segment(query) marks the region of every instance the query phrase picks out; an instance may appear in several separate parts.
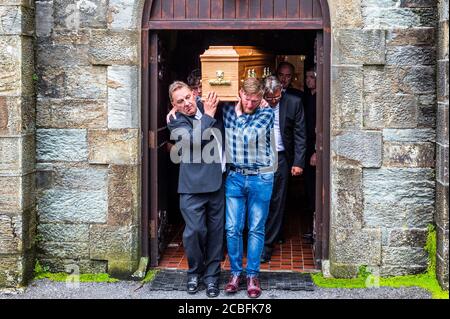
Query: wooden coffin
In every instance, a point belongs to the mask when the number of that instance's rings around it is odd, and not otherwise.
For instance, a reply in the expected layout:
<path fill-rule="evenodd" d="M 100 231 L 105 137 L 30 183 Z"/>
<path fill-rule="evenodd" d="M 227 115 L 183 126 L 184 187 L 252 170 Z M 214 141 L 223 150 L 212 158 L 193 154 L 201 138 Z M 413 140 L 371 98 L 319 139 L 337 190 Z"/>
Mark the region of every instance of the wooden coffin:
<path fill-rule="evenodd" d="M 275 56 L 252 46 L 211 46 L 200 56 L 202 75 L 202 98 L 206 97 L 209 91 L 213 91 L 217 93 L 221 101 L 237 101 L 238 92 L 244 80 L 248 77 L 254 77 L 262 79 L 274 72 Z"/>

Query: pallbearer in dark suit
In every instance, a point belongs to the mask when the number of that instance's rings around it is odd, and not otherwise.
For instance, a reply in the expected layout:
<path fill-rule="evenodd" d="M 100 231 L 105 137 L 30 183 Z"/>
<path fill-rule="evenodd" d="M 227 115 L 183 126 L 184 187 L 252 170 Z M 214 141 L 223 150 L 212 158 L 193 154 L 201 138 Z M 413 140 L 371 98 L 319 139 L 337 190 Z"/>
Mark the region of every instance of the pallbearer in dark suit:
<path fill-rule="evenodd" d="M 303 92 L 297 89 L 292 86 L 292 81 L 295 74 L 295 69 L 294 65 L 290 63 L 285 61 L 286 62 L 281 62 L 277 67 L 276 75 L 282 86 L 282 93 L 288 93 L 299 97 L 302 98 Z"/>
<path fill-rule="evenodd" d="M 217 106 L 219 101 L 215 93 L 210 93 L 204 103 L 197 101 L 190 87 L 182 82 L 174 82 L 169 89 L 169 94 L 173 108 L 169 117 L 168 126 L 171 132 L 171 138 L 177 142 L 171 151 L 171 160 L 180 162 L 180 166 L 178 192 L 180 193 L 180 208 L 186 224 L 183 236 L 183 243 L 189 266 L 187 288 L 187 293 L 196 293 L 202 279 L 206 286 L 206 294 L 210 297 L 216 297 L 219 293 L 218 283 L 220 272 L 220 263 L 222 258 L 224 231 L 224 198 L 223 175 L 225 171 L 225 162 L 223 156 L 223 120 L 221 115 L 217 114 Z"/>
<path fill-rule="evenodd" d="M 307 69 L 305 82 L 307 88 L 304 95 L 304 101 L 305 119 L 307 131 L 307 145 L 305 163 L 305 189 L 307 197 L 307 207 L 308 213 L 313 214 L 315 213 L 315 206 L 316 164 L 317 159 L 316 156 L 316 73 L 314 68 Z M 310 228 L 305 236 L 305 237 L 313 240 L 313 232 Z"/>
<path fill-rule="evenodd" d="M 302 103 L 300 97 L 286 92 L 282 94 L 282 85 L 276 77 L 272 76 L 265 79 L 265 93 L 264 98 L 274 110 L 275 114 L 275 120 L 274 127 L 276 147 L 278 154 L 278 168 L 275 174 L 274 183 L 269 214 L 266 224 L 265 245 L 263 253 L 261 257 L 261 262 L 266 262 L 270 260 L 274 244 L 275 244 L 282 234 L 283 220 L 289 175 L 298 176 L 302 174 L 305 164 L 306 138 L 305 123 Z"/>

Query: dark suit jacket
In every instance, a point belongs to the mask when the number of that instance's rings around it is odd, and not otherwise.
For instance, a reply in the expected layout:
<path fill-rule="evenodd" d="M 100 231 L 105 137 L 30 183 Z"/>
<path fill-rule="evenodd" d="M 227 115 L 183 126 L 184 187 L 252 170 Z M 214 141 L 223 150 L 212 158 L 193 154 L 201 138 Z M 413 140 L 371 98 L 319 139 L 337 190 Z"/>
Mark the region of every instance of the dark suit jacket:
<path fill-rule="evenodd" d="M 285 93 L 289 93 L 289 94 L 297 96 L 303 99 L 303 94 L 305 93 L 295 88 L 290 86 L 286 89 Z"/>
<path fill-rule="evenodd" d="M 204 158 L 201 156 L 206 145 L 212 142 L 218 143 L 214 136 L 209 136 L 209 140 L 197 139 L 193 138 L 194 134 L 194 124 L 195 116 L 188 116 L 177 112 L 175 120 L 172 116 L 168 126 L 169 130 L 178 136 L 189 142 L 184 147 L 190 147 L 190 157 L 188 161 L 183 159 L 180 163 L 178 192 L 183 194 L 188 193 L 203 193 L 214 192 L 220 189 L 222 182 L 222 170 L 219 155 L 212 152 L 214 159 L 213 163 L 205 163 Z M 215 128 L 221 131 L 222 139 L 224 138 L 223 129 L 223 124 L 222 115 L 217 112 L 215 118 L 205 115 L 202 102 L 197 102 L 197 106 L 203 115 L 201 119 L 199 120 L 200 124 L 199 128 L 201 136 L 208 128 Z M 201 149 L 201 152 L 193 152 L 194 148 Z M 178 153 L 182 155 L 183 147 Z M 220 141 L 219 148 L 224 142 Z"/>
<path fill-rule="evenodd" d="M 306 137 L 306 132 L 303 105 L 301 98 L 297 96 L 285 92 L 280 102 L 279 116 L 280 130 L 289 166 L 297 166 L 303 168 L 305 167 Z"/>

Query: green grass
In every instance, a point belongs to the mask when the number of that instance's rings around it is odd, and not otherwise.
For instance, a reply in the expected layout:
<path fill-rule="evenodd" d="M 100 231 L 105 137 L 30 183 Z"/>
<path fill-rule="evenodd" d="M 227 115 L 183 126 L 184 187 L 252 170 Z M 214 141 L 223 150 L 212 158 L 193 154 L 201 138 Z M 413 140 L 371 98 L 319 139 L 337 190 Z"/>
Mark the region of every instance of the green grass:
<path fill-rule="evenodd" d="M 37 280 L 43 279 L 47 279 L 52 281 L 63 282 L 67 281 L 71 275 L 67 273 L 53 273 L 49 272 L 47 268 L 43 267 L 36 261 L 35 270 L 35 274 L 34 279 Z M 119 280 L 111 277 L 107 274 L 103 273 L 96 274 L 79 274 L 79 282 L 94 282 L 111 283 L 118 282 Z"/>
<path fill-rule="evenodd" d="M 154 269 L 156 270 L 149 270 L 146 275 L 144 279 L 140 282 L 144 284 L 147 283 L 151 282 L 154 278 L 155 276 L 158 272 L 158 270 Z"/>
<path fill-rule="evenodd" d="M 427 241 L 425 248 L 429 257 L 427 270 L 424 274 L 389 277 L 378 277 L 372 276 L 365 266 L 361 266 L 357 277 L 349 279 L 325 278 L 322 273 L 312 274 L 313 281 L 317 286 L 325 288 L 367 288 L 366 282 L 375 282 L 379 281 L 380 286 L 397 288 L 404 287 L 419 287 L 430 291 L 433 299 L 449 299 L 449 292 L 442 290 L 436 278 L 436 232 L 433 226 L 429 226 Z"/>

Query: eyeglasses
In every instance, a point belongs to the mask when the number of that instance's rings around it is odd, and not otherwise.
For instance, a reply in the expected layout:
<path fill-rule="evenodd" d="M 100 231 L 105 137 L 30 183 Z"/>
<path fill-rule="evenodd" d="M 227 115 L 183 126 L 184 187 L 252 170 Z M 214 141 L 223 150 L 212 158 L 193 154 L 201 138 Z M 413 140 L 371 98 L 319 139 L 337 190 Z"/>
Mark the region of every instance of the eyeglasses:
<path fill-rule="evenodd" d="M 268 97 L 266 96 L 264 97 L 266 101 L 267 100 L 274 101 L 280 99 L 282 97 L 281 93 L 280 95 L 272 97 Z"/>

